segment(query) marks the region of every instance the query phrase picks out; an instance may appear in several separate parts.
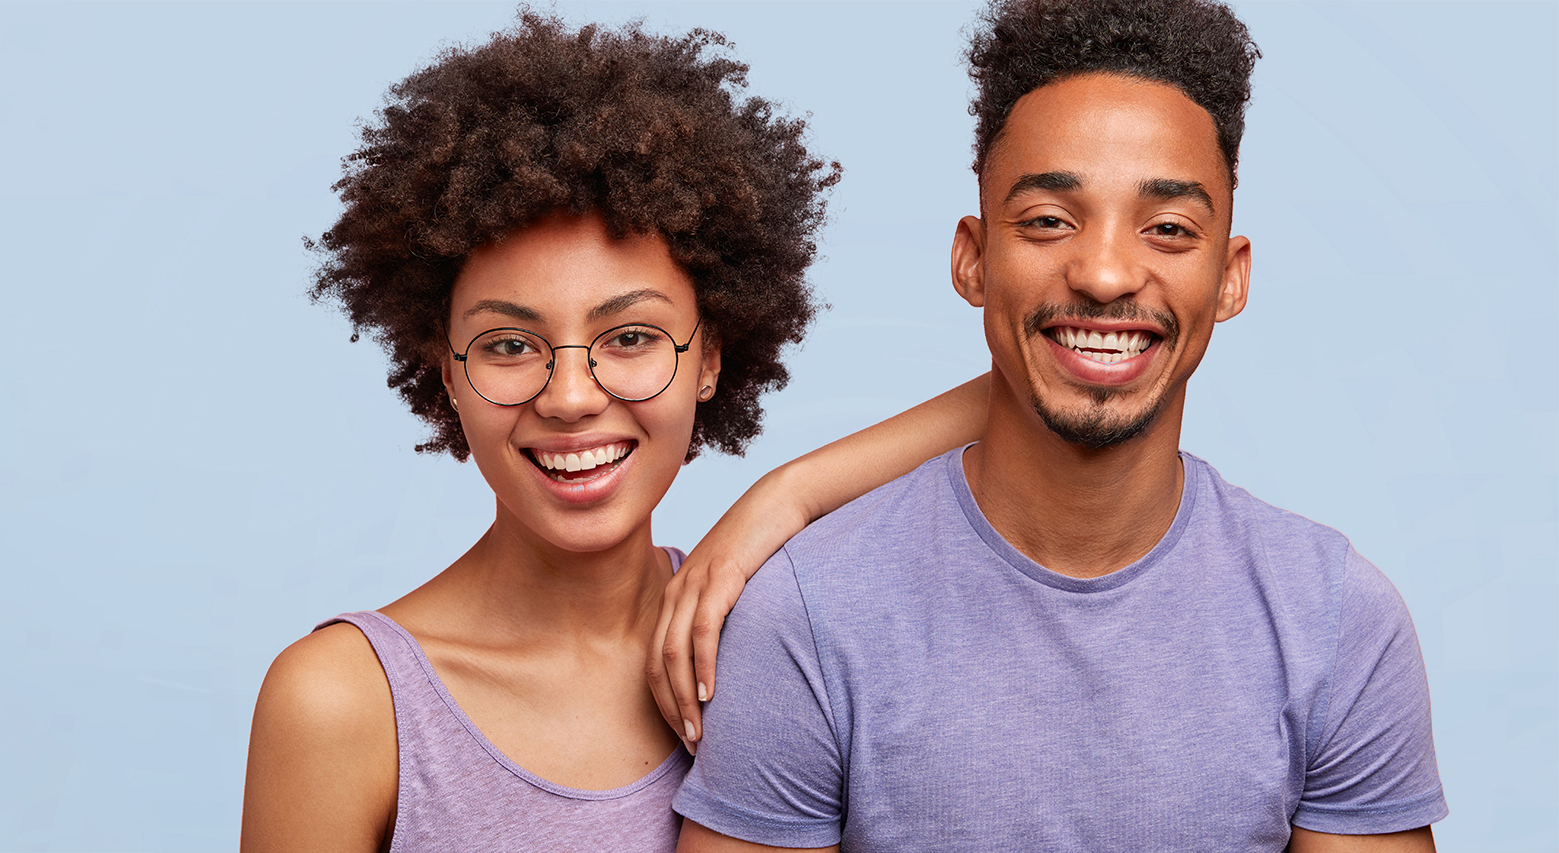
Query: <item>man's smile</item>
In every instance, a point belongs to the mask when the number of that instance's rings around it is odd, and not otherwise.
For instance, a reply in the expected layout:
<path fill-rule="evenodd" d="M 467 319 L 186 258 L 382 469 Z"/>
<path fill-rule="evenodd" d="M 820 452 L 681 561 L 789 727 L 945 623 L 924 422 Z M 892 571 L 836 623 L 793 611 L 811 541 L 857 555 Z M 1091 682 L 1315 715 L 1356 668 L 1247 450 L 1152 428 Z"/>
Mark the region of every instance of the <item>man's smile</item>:
<path fill-rule="evenodd" d="M 1086 357 L 1105 364 L 1112 364 L 1129 359 L 1141 354 L 1160 339 L 1157 334 L 1143 330 L 1110 331 L 1106 332 L 1070 326 L 1057 326 L 1044 330 L 1044 334 L 1060 345 Z"/>

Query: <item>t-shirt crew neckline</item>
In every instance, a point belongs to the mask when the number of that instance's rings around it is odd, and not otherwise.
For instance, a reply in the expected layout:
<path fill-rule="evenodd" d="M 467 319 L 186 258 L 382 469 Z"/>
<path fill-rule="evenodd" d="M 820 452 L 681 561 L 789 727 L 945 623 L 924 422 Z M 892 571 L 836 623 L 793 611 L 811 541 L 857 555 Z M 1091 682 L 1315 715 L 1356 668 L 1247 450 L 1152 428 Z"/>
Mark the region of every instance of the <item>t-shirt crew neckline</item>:
<path fill-rule="evenodd" d="M 552 782 L 528 771 L 514 762 L 490 741 L 465 713 L 436 672 L 421 646 L 409 632 L 389 617 L 377 611 L 368 611 L 369 615 L 382 621 L 405 640 L 436 693 L 472 739 L 490 755 L 493 760 L 510 772 L 529 783 L 552 794 L 576 800 L 610 800 L 628 796 L 652 784 L 675 766 L 684 750 L 679 743 L 663 762 L 644 776 L 624 786 L 604 790 L 578 789 Z"/>
<path fill-rule="evenodd" d="M 1152 569 L 1174 548 L 1189 524 L 1204 473 L 1198 459 L 1182 451 L 1178 454 L 1184 474 L 1181 499 L 1171 526 L 1156 545 L 1141 559 L 1112 573 L 1094 578 L 1075 578 L 1055 572 L 1032 560 L 1003 538 L 985 517 L 972 494 L 962 463 L 964 453 L 973 443 L 944 456 L 947 479 L 968 524 L 991 551 L 1022 574 L 1048 587 L 1071 593 L 1098 593 L 1116 589 L 1131 582 Z"/>

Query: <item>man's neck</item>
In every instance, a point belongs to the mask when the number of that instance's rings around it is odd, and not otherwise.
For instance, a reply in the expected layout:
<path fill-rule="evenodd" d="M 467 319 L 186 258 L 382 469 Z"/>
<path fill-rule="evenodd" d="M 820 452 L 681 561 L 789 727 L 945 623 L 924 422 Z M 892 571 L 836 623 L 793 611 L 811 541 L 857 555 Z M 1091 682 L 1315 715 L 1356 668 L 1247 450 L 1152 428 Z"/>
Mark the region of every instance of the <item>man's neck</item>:
<path fill-rule="evenodd" d="M 1100 577 L 1130 565 L 1149 553 L 1172 525 L 1181 499 L 1184 475 L 1178 452 L 1184 392 L 1169 400 L 1147 431 L 1123 444 L 1096 451 L 1065 441 L 1046 427 L 1025 401 L 1019 400 L 993 376 L 989 421 L 985 439 L 964 453 L 964 472 L 982 513 L 1005 540 L 1039 564 L 1060 574 L 1080 578 Z"/>

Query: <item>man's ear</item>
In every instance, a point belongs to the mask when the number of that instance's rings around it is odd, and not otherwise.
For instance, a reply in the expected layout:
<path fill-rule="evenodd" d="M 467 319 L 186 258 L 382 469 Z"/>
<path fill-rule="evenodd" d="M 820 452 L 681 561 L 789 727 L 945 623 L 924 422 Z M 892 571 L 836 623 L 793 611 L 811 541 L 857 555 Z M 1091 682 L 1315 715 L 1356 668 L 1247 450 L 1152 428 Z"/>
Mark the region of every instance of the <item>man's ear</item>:
<path fill-rule="evenodd" d="M 975 216 L 965 216 L 958 222 L 951 253 L 951 271 L 953 286 L 960 296 L 973 307 L 983 307 L 986 299 L 983 278 L 983 257 L 986 235 L 983 220 Z"/>
<path fill-rule="evenodd" d="M 1242 235 L 1230 238 L 1216 316 L 1216 321 L 1221 322 L 1239 314 L 1246 306 L 1251 266 L 1251 241 Z"/>

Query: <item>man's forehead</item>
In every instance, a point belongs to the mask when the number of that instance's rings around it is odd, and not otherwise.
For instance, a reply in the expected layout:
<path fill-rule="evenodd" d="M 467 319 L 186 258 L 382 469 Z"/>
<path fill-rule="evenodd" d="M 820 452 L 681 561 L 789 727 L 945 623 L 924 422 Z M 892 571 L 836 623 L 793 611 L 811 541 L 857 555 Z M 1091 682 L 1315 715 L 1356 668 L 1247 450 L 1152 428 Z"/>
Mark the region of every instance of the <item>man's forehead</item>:
<path fill-rule="evenodd" d="M 1034 89 L 1016 103 L 993 144 L 980 178 L 984 200 L 997 203 L 1018 190 L 1047 185 L 1056 190 L 1069 181 L 1075 189 L 1091 182 L 1128 181 L 1134 185 L 1152 182 L 1148 195 L 1166 195 L 1161 190 L 1174 183 L 1196 185 L 1209 204 L 1232 190 L 1212 116 L 1173 85 L 1112 74 L 1090 74 L 1071 77 Z M 1037 183 L 1036 175 L 1051 176 Z"/>

